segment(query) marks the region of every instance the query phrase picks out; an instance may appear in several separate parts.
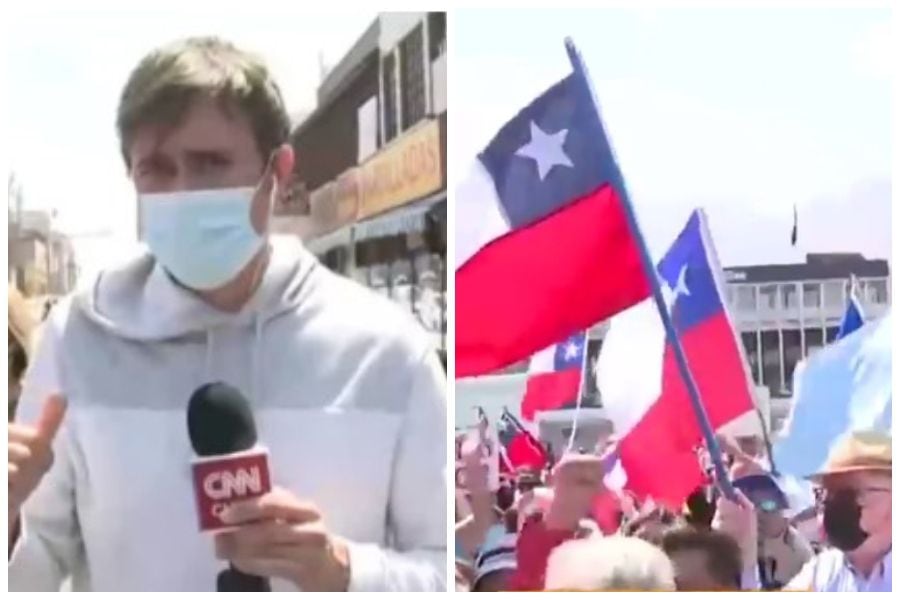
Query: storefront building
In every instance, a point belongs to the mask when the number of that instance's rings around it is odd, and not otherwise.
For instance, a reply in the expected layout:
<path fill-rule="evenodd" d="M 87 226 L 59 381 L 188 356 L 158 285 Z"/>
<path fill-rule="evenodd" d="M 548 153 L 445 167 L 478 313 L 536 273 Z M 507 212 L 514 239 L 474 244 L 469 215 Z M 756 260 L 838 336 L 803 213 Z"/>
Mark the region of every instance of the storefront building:
<path fill-rule="evenodd" d="M 446 353 L 446 237 L 446 41 L 444 13 L 382 14 L 325 79 L 319 89 L 319 108 L 293 132 L 292 139 L 298 158 L 297 184 L 308 191 L 308 211 L 302 227 L 294 230 L 329 269 L 353 279 L 405 307 L 432 336 L 434 347 Z"/>

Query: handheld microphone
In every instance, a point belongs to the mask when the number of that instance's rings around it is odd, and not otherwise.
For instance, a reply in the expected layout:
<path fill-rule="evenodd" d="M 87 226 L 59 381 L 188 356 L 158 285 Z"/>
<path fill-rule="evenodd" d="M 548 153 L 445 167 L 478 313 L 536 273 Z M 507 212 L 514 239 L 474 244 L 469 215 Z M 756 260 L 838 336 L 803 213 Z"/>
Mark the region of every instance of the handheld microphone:
<path fill-rule="evenodd" d="M 192 470 L 199 521 L 201 531 L 226 530 L 229 526 L 221 521 L 219 515 L 232 502 L 261 496 L 271 489 L 266 450 L 256 447 L 257 435 L 253 416 L 248 402 L 238 390 L 224 383 L 211 383 L 198 388 L 190 397 L 187 414 L 188 431 L 192 446 L 198 458 L 193 461 Z M 217 576 L 217 591 L 271 591 L 268 579 L 240 572 L 231 565 Z"/>

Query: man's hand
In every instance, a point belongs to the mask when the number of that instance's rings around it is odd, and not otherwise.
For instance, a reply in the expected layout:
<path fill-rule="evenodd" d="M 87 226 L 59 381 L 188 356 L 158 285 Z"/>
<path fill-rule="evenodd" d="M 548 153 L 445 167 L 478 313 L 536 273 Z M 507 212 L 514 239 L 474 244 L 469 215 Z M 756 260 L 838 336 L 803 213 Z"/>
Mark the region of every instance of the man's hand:
<path fill-rule="evenodd" d="M 488 485 L 488 467 L 481 461 L 484 455 L 485 447 L 483 440 L 480 436 L 478 438 L 468 437 L 463 441 L 460 449 L 461 459 L 463 463 L 465 478 L 465 484 L 467 489 L 474 494 L 489 492 Z"/>
<path fill-rule="evenodd" d="M 35 489 L 53 462 L 52 442 L 63 420 L 66 410 L 66 403 L 60 395 L 53 395 L 46 399 L 36 425 L 32 426 L 12 423 L 8 423 L 8 520 L 11 542 L 15 531 L 19 512 L 22 505 Z"/>
<path fill-rule="evenodd" d="M 723 496 L 719 498 L 715 517 L 712 524 L 713 528 L 720 530 L 732 536 L 741 548 L 745 569 L 755 567 L 757 559 L 757 541 L 758 537 L 756 512 L 752 503 L 741 491 L 736 489 L 737 501 L 731 501 Z"/>
<path fill-rule="evenodd" d="M 602 457 L 591 454 L 566 454 L 553 469 L 552 476 L 553 500 L 546 516 L 547 528 L 573 530 L 577 528 L 579 521 L 588 515 L 595 497 L 603 488 L 604 469 Z"/>
<path fill-rule="evenodd" d="M 238 529 L 217 534 L 215 540 L 216 556 L 222 560 L 228 560 L 239 570 L 249 574 L 286 579 L 293 582 L 303 591 L 347 591 L 350 581 L 350 564 L 347 543 L 327 532 L 317 507 L 298 499 L 288 491 L 276 488 L 261 497 L 233 504 L 222 513 L 222 520 L 228 523 L 238 525 Z"/>
<path fill-rule="evenodd" d="M 732 457 L 733 462 L 729 471 L 729 476 L 733 480 L 752 475 L 764 474 L 766 471 L 758 459 L 744 452 L 735 440 L 728 436 L 721 435 L 717 435 L 717 440 L 721 450 Z"/>

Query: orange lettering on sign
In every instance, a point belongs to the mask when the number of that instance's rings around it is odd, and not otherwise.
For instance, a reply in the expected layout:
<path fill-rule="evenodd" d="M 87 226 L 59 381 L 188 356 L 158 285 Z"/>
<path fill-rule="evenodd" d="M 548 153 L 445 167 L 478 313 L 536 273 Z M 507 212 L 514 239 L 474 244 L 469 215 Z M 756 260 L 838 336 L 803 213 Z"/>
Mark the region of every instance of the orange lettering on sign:
<path fill-rule="evenodd" d="M 435 120 L 431 120 L 405 133 L 380 152 L 374 156 L 362 167 L 362 187 L 360 217 L 366 217 L 374 215 L 423 197 L 441 188 L 443 176 L 440 159 L 441 154 L 439 125 Z"/>

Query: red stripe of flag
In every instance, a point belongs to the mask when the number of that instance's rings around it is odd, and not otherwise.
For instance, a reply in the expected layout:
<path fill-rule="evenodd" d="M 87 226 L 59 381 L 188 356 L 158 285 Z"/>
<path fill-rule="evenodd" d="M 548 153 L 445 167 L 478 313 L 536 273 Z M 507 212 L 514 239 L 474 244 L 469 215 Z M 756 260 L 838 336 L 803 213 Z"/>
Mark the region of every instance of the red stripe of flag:
<path fill-rule="evenodd" d="M 635 304 L 649 295 L 649 285 L 642 267 L 638 245 L 630 230 L 622 202 L 611 186 L 604 185 L 594 192 L 576 200 L 546 218 L 496 239 L 482 249 L 456 271 L 456 377 L 474 376 L 497 370 L 526 357 Z"/>

